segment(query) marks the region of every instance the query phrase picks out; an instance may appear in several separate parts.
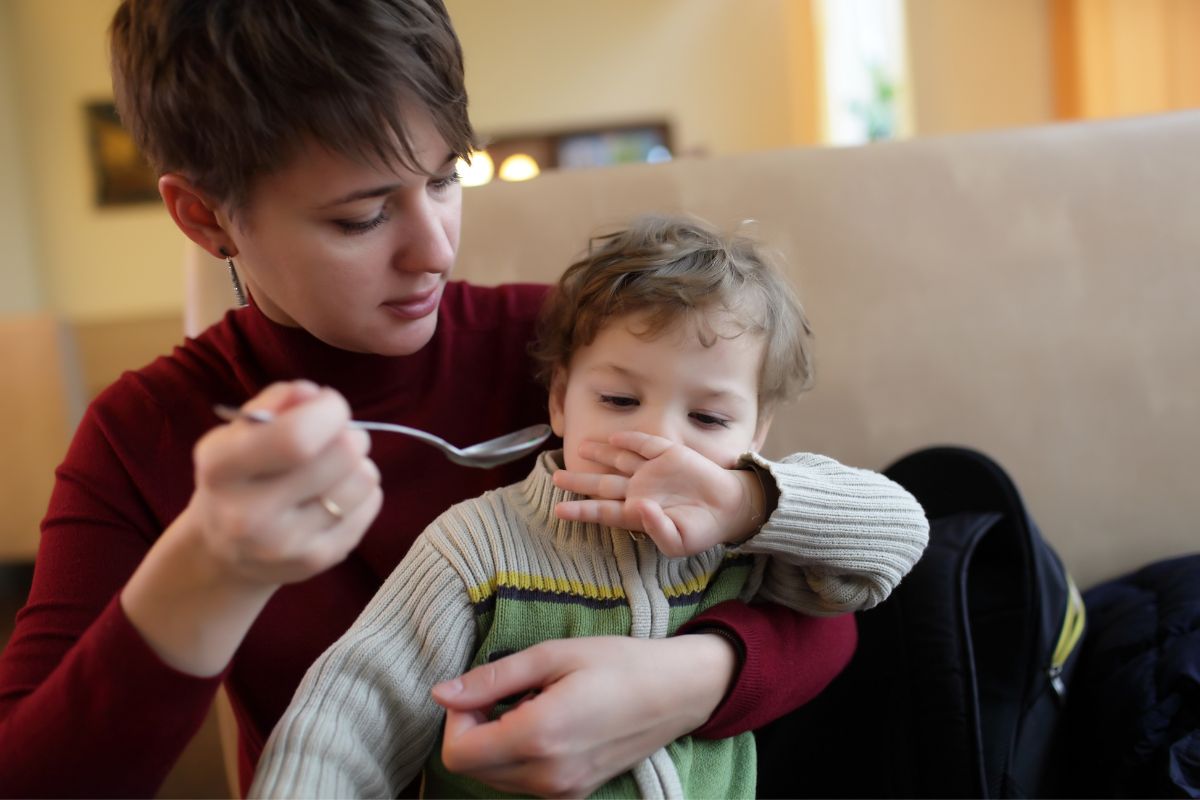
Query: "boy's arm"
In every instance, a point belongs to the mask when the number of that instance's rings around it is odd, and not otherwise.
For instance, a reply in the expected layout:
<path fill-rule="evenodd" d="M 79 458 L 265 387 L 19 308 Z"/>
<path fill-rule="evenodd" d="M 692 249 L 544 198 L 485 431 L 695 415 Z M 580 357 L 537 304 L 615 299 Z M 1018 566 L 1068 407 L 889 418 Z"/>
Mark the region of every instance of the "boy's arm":
<path fill-rule="evenodd" d="M 258 765 L 249 797 L 396 797 L 417 774 L 432 751 L 442 727 L 443 710 L 430 697 L 431 686 L 458 675 L 468 665 L 475 646 L 471 606 L 458 574 L 428 541 L 429 530 L 418 540 L 349 630 L 310 666 L 292 701 L 270 737 Z"/>
<path fill-rule="evenodd" d="M 828 615 L 871 608 L 884 600 L 918 560 L 928 541 L 928 522 L 920 505 L 905 489 L 879 473 L 846 466 L 830 458 L 813 454 L 796 454 L 774 463 L 757 454 L 747 454 L 741 463 L 761 471 L 765 486 L 772 482 L 779 492 L 775 508 L 758 532 L 732 549 L 771 557 L 757 597 L 811 614 Z"/>
<path fill-rule="evenodd" d="M 773 463 L 756 455 L 744 457 L 742 463 L 760 472 L 770 514 L 760 531 L 737 547 L 744 551 L 771 555 L 757 598 L 773 602 L 748 604 L 732 601 L 713 607 L 681 627 L 680 633 L 718 632 L 734 643 L 741 661 L 728 692 L 706 723 L 693 732 L 701 738 L 722 738 L 758 728 L 803 705 L 820 693 L 848 664 L 858 641 L 854 614 L 828 615 L 870 607 L 885 599 L 920 556 L 928 540 L 928 523 L 923 510 L 905 490 L 878 473 L 847 467 L 820 455 L 798 454 Z"/>

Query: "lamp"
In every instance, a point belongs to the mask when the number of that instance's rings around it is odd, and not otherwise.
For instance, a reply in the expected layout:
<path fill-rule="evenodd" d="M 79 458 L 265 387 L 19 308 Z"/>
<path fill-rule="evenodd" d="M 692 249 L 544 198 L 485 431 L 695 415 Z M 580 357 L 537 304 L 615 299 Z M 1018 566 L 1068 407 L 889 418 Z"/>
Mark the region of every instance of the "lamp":
<path fill-rule="evenodd" d="M 517 153 L 507 157 L 502 163 L 499 170 L 500 179 L 512 182 L 529 180 L 540 174 L 540 168 L 536 160 L 528 154 L 522 153 Z"/>

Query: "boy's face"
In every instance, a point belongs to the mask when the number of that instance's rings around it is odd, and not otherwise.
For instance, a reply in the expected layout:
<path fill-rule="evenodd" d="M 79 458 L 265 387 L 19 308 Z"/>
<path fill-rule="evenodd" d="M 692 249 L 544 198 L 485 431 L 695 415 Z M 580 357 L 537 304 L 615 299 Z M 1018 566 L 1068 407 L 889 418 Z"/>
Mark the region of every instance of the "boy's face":
<path fill-rule="evenodd" d="M 577 450 L 583 441 L 606 442 L 612 433 L 632 430 L 660 436 L 693 449 L 723 467 L 732 467 L 741 453 L 761 447 L 768 425 L 758 416 L 758 379 L 764 344 L 762 338 L 749 334 L 719 339 L 707 348 L 700 342 L 694 321 L 680 321 L 650 340 L 634 334 L 644 329 L 641 315 L 635 314 L 610 320 L 591 344 L 574 352 L 567 371 L 557 374 L 549 397 L 552 428 L 564 441 L 564 458 L 567 469 L 587 473 L 611 472 L 607 466 L 581 458 Z M 738 330 L 718 312 L 708 312 L 705 319 L 714 331 L 727 336 Z"/>

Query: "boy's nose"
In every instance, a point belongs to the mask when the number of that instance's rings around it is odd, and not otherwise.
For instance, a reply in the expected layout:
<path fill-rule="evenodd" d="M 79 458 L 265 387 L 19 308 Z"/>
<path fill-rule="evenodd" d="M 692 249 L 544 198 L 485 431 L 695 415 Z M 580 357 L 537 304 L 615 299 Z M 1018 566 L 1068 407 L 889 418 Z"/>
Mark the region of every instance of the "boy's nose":
<path fill-rule="evenodd" d="M 638 431 L 651 435 L 660 437 L 676 443 L 682 443 L 681 433 L 666 414 L 646 414 L 637 426 Z"/>

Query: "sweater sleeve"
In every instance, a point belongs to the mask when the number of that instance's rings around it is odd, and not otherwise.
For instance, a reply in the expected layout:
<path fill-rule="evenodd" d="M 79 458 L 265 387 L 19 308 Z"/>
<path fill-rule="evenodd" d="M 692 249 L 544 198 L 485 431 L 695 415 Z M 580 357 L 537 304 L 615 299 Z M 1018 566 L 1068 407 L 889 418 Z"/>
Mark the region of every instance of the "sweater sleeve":
<path fill-rule="evenodd" d="M 470 602 L 459 576 L 430 542 L 428 530 L 417 541 L 350 629 L 309 668 L 286 712 L 269 738 L 248 796 L 255 797 L 396 797 L 416 775 L 435 746 L 445 713 L 431 698 L 432 685 L 460 674 L 469 663 L 474 647 L 474 624 Z"/>
<path fill-rule="evenodd" d="M 845 466 L 822 456 L 798 454 L 774 463 L 753 454 L 743 459 L 774 481 L 780 495 L 775 510 L 760 531 L 738 549 L 772 555 L 760 597 L 827 615 L 876 604 L 886 597 L 922 554 L 928 539 L 928 522 L 921 507 L 907 492 L 882 475 Z M 706 723 L 692 733 L 701 738 L 723 738 L 763 726 L 813 699 L 847 666 L 858 641 L 854 616 L 809 616 L 779 605 L 730 601 L 704 612 L 679 629 L 682 634 L 716 629 L 740 643 L 741 664 L 728 693 Z M 865 538 L 872 549 L 866 553 L 846 543 Z"/>
<path fill-rule="evenodd" d="M 771 556 L 757 597 L 813 615 L 830 615 L 871 608 L 884 601 L 919 559 L 928 541 L 928 522 L 922 508 L 908 492 L 882 474 L 846 466 L 830 458 L 812 454 L 797 454 L 775 463 L 753 453 L 743 459 L 773 477 L 780 494 L 777 507 L 758 533 L 736 547 L 736 551 Z"/>

